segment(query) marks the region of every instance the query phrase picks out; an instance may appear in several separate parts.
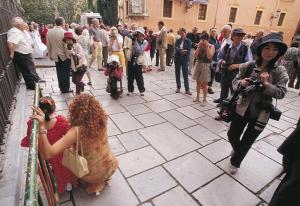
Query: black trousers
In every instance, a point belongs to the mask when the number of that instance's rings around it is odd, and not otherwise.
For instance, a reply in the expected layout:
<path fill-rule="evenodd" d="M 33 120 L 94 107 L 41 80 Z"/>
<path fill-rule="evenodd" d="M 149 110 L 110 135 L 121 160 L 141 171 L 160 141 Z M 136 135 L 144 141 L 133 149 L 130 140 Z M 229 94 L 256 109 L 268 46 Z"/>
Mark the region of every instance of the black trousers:
<path fill-rule="evenodd" d="M 157 48 L 156 53 L 156 62 L 155 66 L 159 66 L 159 52 Z"/>
<path fill-rule="evenodd" d="M 279 185 L 274 193 L 269 205 L 270 206 L 292 206 L 299 205 L 300 199 L 299 194 L 300 196 L 300 161 L 299 159 L 297 160 L 292 160 L 288 166 L 286 175 Z"/>
<path fill-rule="evenodd" d="M 173 61 L 172 61 L 174 57 L 174 53 L 175 49 L 173 45 L 169 45 L 168 43 L 168 47 L 166 53 L 166 64 L 167 66 L 171 66 Z"/>
<path fill-rule="evenodd" d="M 103 62 L 103 66 L 106 67 L 108 58 L 108 47 L 107 46 L 102 48 Z"/>
<path fill-rule="evenodd" d="M 208 86 L 211 87 L 214 81 L 216 68 L 217 67 L 217 63 L 211 63 L 210 69 L 211 73 L 211 80 L 212 81 L 208 82 Z"/>
<path fill-rule="evenodd" d="M 67 92 L 70 88 L 70 66 L 71 62 L 70 59 L 67 59 L 63 61 L 59 58 L 58 57 L 58 62 L 55 62 L 56 66 L 56 69 L 59 86 L 61 92 Z"/>
<path fill-rule="evenodd" d="M 236 167 L 240 167 L 241 163 L 250 149 L 252 145 L 256 139 L 263 130 L 257 130 L 255 129 L 256 121 L 258 120 L 248 118 L 249 115 L 246 113 L 243 117 L 235 113 L 233 116 L 231 124 L 228 133 L 227 133 L 229 141 L 234 151 L 234 152 L 230 160 L 232 165 Z M 248 126 L 247 127 L 241 139 L 241 136 L 246 126 Z"/>
<path fill-rule="evenodd" d="M 134 90 L 134 79 L 135 79 L 139 90 L 141 93 L 145 91 L 143 75 L 142 70 L 142 65 L 134 64 L 130 61 L 128 63 L 128 73 L 127 78 L 128 88 L 128 92 L 133 92 Z"/>
<path fill-rule="evenodd" d="M 72 71 L 72 81 L 76 86 L 76 95 L 79 95 L 80 93 L 84 88 L 84 82 L 83 84 L 82 79 L 85 73 L 84 72 L 80 73 Z"/>
<path fill-rule="evenodd" d="M 35 87 L 35 82 L 38 82 L 40 79 L 36 71 L 36 69 L 33 61 L 32 54 L 22 54 L 18 52 L 15 52 L 14 55 L 13 61 L 14 63 L 20 71 L 25 81 L 25 86 L 26 84 L 27 89 L 34 89 Z"/>
<path fill-rule="evenodd" d="M 221 76 L 221 90 L 220 97 L 221 99 L 225 99 L 227 98 L 229 94 L 229 89 L 232 95 L 233 92 L 232 83 L 232 82 L 235 77 L 237 73 L 235 71 L 235 73 L 227 71 L 222 71 Z"/>

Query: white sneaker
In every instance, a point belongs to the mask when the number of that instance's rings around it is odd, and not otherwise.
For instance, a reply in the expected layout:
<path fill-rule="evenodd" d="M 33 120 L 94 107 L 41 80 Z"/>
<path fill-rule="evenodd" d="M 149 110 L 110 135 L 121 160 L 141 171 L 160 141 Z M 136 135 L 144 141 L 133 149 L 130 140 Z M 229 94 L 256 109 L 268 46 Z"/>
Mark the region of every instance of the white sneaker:
<path fill-rule="evenodd" d="M 101 193 L 100 192 L 96 192 L 95 195 L 95 196 L 99 196 Z"/>
<path fill-rule="evenodd" d="M 139 94 L 142 96 L 144 96 L 144 93 L 142 92 Z"/>
<path fill-rule="evenodd" d="M 127 95 L 128 96 L 132 95 L 132 92 L 128 92 Z"/>
<path fill-rule="evenodd" d="M 238 170 L 238 168 L 230 164 L 229 171 L 231 175 L 232 173 L 232 175 L 236 173 Z"/>

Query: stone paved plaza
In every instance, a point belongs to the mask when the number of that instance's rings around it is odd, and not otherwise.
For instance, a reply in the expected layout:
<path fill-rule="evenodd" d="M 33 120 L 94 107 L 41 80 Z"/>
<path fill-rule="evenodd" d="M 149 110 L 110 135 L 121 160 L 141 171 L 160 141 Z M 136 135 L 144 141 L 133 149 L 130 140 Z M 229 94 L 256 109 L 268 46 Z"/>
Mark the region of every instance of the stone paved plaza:
<path fill-rule="evenodd" d="M 113 177 L 111 186 L 106 188 L 100 196 L 89 196 L 80 188 L 73 191 L 77 206 L 133 206 L 137 205 L 148 206 L 194 206 L 198 205 L 211 206 L 252 206 L 268 202 L 282 177 L 281 155 L 275 150 L 293 130 L 300 115 L 300 98 L 296 91 L 289 91 L 284 99 L 278 101 L 278 107 L 284 113 L 279 122 L 270 120 L 267 127 L 257 140 L 243 162 L 239 171 L 233 176 L 228 173 L 231 148 L 226 136 L 229 124 L 213 120 L 217 110 L 212 101 L 219 96 L 220 89 L 218 85 L 214 84 L 215 95 L 209 95 L 209 103 L 205 108 L 192 101 L 192 97 L 182 94 L 175 94 L 176 85 L 175 80 L 174 68 L 169 67 L 166 72 L 160 72 L 154 71 L 144 74 L 145 85 L 146 89 L 145 96 L 140 96 L 137 90 L 133 96 L 128 97 L 125 90 L 121 99 L 114 101 L 106 92 L 106 77 L 100 72 L 92 70 L 93 86 L 86 86 L 84 91 L 96 96 L 109 115 L 109 124 L 108 128 L 109 142 L 114 154 L 116 154 L 120 164 L 119 168 Z M 67 115 L 68 102 L 73 98 L 73 94 L 60 94 L 56 75 L 55 68 L 39 68 L 38 72 L 46 82 L 41 84 L 44 95 L 51 95 L 56 101 L 58 114 Z M 29 107 L 33 101 L 33 91 L 26 91 L 26 113 L 27 117 L 31 111 Z M 190 80 L 191 91 L 195 97 L 195 82 Z M 123 79 L 123 86 L 127 87 L 126 79 Z M 67 199 L 67 194 L 64 194 L 62 200 Z M 70 201 L 63 205 L 71 205 Z M 86 75 L 83 82 L 87 82 Z"/>

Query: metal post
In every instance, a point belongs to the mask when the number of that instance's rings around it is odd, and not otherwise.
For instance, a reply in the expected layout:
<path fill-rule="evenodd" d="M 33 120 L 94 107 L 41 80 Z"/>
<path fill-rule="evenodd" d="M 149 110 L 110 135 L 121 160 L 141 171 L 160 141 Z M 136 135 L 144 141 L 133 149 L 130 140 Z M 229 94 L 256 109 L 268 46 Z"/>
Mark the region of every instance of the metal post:
<path fill-rule="evenodd" d="M 33 120 L 32 127 L 32 132 L 30 138 L 30 142 L 28 158 L 27 171 L 26 182 L 25 191 L 24 206 L 38 206 L 38 184 L 37 182 L 38 178 L 37 169 L 38 160 L 37 162 L 38 150 L 38 129 L 39 125 L 37 120 Z M 40 98 L 40 88 L 38 83 L 35 84 L 34 106 L 38 107 L 38 103 Z"/>

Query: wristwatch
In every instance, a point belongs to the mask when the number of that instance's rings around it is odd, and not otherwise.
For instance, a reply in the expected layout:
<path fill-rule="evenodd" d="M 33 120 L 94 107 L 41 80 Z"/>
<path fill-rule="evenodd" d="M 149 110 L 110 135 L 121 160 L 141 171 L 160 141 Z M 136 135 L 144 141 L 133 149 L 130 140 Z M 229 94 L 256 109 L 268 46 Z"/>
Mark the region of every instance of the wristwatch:
<path fill-rule="evenodd" d="M 47 134 L 47 130 L 45 129 L 40 129 L 39 132 L 39 134 Z"/>

